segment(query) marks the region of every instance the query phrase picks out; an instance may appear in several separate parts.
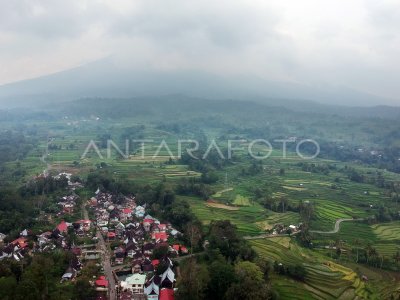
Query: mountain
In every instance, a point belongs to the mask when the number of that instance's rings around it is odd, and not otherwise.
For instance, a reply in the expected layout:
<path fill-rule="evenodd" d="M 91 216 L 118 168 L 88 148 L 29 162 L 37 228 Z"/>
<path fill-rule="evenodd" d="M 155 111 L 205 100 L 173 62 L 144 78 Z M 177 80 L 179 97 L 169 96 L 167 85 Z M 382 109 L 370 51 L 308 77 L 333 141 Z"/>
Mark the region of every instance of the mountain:
<path fill-rule="evenodd" d="M 158 96 L 176 94 L 182 94 L 194 97 L 213 99 L 231 99 L 250 100 L 272 104 L 301 108 L 316 105 L 313 101 L 320 103 L 332 103 L 348 106 L 366 106 L 384 103 L 385 99 L 345 88 L 327 86 L 323 87 L 309 87 L 304 85 L 288 82 L 276 82 L 263 80 L 255 77 L 241 76 L 220 76 L 206 72 L 194 71 L 169 71 L 131 70 L 127 68 L 117 66 L 112 58 L 108 58 L 79 67 L 50 75 L 0 86 L 0 107 L 10 107 L 44 105 L 54 105 L 62 101 L 74 100 L 83 97 L 127 97 Z M 306 99 L 301 101 L 297 99 Z"/>

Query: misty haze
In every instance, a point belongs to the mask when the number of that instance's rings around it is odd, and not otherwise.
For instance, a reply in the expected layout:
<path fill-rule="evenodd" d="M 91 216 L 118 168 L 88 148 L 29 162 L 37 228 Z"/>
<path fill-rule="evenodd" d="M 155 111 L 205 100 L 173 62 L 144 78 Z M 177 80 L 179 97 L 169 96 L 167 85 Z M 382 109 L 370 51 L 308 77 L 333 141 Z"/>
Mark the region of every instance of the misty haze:
<path fill-rule="evenodd" d="M 400 299 L 400 59 L 400 2 L 394 0 L 304 1 L 258 1 L 54 0 L 0 1 L 0 300 L 140 300 Z"/>

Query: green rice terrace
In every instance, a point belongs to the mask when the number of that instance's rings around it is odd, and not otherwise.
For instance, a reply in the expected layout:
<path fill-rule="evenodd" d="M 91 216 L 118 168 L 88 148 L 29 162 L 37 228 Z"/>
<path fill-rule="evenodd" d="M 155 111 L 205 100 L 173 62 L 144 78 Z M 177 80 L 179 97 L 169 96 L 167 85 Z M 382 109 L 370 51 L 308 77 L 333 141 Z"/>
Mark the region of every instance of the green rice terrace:
<path fill-rule="evenodd" d="M 207 166 L 208 172 L 174 155 L 178 152 L 177 135 L 151 126 L 146 126 L 136 138 L 152 139 L 142 148 L 133 145 L 125 159 L 121 156 L 125 151 L 121 138 L 133 125 L 128 121 L 117 124 L 102 123 L 88 120 L 84 126 L 72 127 L 65 122 L 52 124 L 49 131 L 39 127 L 40 138 L 37 145 L 22 162 L 7 162 L 7 168 L 11 169 L 18 164 L 24 169 L 23 182 L 46 170 L 54 173 L 67 172 L 84 177 L 93 172 L 107 172 L 115 181 L 124 180 L 137 184 L 157 184 L 162 182 L 169 188 L 178 190 L 184 184 L 197 184 L 200 191 L 184 193 L 177 192 L 176 199 L 187 202 L 192 212 L 202 223 L 206 231 L 214 220 L 229 220 L 235 225 L 240 236 L 245 238 L 259 255 L 274 264 L 279 263 L 285 266 L 301 265 L 306 270 L 304 280 L 296 280 L 278 272 L 271 272 L 272 286 L 281 299 L 390 299 L 391 295 L 400 295 L 399 277 L 391 271 L 397 269 L 400 258 L 400 221 L 376 221 L 380 217 L 385 218 L 389 211 L 400 211 L 394 192 L 389 186 L 400 179 L 398 174 L 357 163 L 347 163 L 325 159 L 303 160 L 290 151 L 284 159 L 280 150 L 274 150 L 268 159 L 260 161 L 252 160 L 243 149 L 236 151 L 233 162 L 222 162 L 217 166 Z M 117 142 L 108 156 L 105 140 L 116 137 Z M 219 129 L 207 130 L 207 137 L 219 136 Z M 95 148 L 87 149 L 90 140 L 95 141 L 99 154 Z M 362 174 L 363 180 L 354 179 L 352 174 Z M 159 146 L 164 138 L 168 147 Z M 264 147 L 258 146 L 255 151 L 265 151 Z M 221 142 L 221 148 L 224 152 L 226 146 Z M 244 150 L 248 143 L 242 143 Z M 338 220 L 346 220 L 337 224 Z"/>
<path fill-rule="evenodd" d="M 308 272 L 303 282 L 295 281 L 278 275 L 274 275 L 274 287 L 278 290 L 281 297 L 291 299 L 386 299 L 395 289 L 400 287 L 391 287 L 389 278 L 395 281 L 398 275 L 396 274 L 379 270 L 368 270 L 368 272 L 363 268 L 357 268 L 359 271 L 353 271 L 353 265 L 343 264 L 333 261 L 327 257 L 306 249 L 300 247 L 291 241 L 290 238 L 273 238 L 265 240 L 253 240 L 250 242 L 254 249 L 262 256 L 272 261 L 276 261 L 284 265 L 289 265 L 302 264 Z M 360 274 L 368 274 L 369 282 L 366 284 L 362 279 Z"/>

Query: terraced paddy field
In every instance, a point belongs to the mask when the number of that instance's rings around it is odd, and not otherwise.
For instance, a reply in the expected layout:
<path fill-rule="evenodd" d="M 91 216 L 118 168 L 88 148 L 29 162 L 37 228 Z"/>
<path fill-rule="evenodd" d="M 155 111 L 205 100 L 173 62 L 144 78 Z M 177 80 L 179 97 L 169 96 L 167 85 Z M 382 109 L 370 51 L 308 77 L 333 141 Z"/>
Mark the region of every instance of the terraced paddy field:
<path fill-rule="evenodd" d="M 332 238 L 338 238 L 348 243 L 353 244 L 356 239 L 362 240 L 366 243 L 375 243 L 380 239 L 373 231 L 371 227 L 367 224 L 360 222 L 344 222 L 341 224 L 340 231 Z"/>
<path fill-rule="evenodd" d="M 373 245 L 374 247 L 380 255 L 384 256 L 389 259 L 393 257 L 397 252 L 400 252 L 400 243 L 399 241 L 391 243 L 384 242 L 380 242 L 380 241 Z"/>
<path fill-rule="evenodd" d="M 200 220 L 205 225 L 209 224 L 213 220 L 231 220 L 232 223 L 236 225 L 239 233 L 243 235 L 256 235 L 260 234 L 264 232 L 256 223 L 265 219 L 267 214 L 265 210 L 258 205 L 247 207 L 241 207 L 236 210 L 228 210 L 223 208 L 211 207 L 207 206 L 207 202 L 195 197 L 191 197 L 177 196 L 188 201 L 193 211 Z"/>
<path fill-rule="evenodd" d="M 331 241 L 340 240 L 344 241 L 344 244 L 354 248 L 357 239 L 361 244 L 359 247 L 364 247 L 369 244 L 376 248 L 379 254 L 384 256 L 390 258 L 398 251 L 400 251 L 400 245 L 399 222 L 395 222 L 371 225 L 361 222 L 343 222 L 340 227 L 340 231 L 335 234 L 313 234 L 315 241 L 327 244 Z"/>
<path fill-rule="evenodd" d="M 228 202 L 233 204 L 234 201 L 237 196 L 238 196 L 242 197 L 238 194 L 238 188 L 236 185 L 235 188 L 231 187 L 229 188 L 225 188 L 216 192 L 213 196 L 212 194 L 212 198 L 217 200 L 221 202 L 228 203 Z"/>
<path fill-rule="evenodd" d="M 249 198 L 239 195 L 236 195 L 235 200 L 234 198 L 233 204 L 239 206 L 249 206 L 251 205 L 250 202 Z"/>
<path fill-rule="evenodd" d="M 264 171 L 254 176 L 241 176 L 241 169 L 245 168 L 245 164 L 241 163 L 237 165 L 228 167 L 229 180 L 233 190 L 218 195 L 221 201 L 233 201 L 236 194 L 252 198 L 254 191 L 257 187 L 266 190 L 268 195 L 274 199 L 285 198 L 291 203 L 295 205 L 301 201 L 308 201 L 315 205 L 315 216 L 312 221 L 311 229 L 327 231 L 332 230 L 337 219 L 342 218 L 364 218 L 373 215 L 377 212 L 378 205 L 384 201 L 391 201 L 388 197 L 384 195 L 384 190 L 373 185 L 353 182 L 348 179 L 346 175 L 335 170 L 331 170 L 328 174 L 305 172 L 296 164 L 302 161 L 291 156 L 291 159 L 269 159 L 263 162 Z M 324 163 L 324 159 L 307 162 L 319 164 Z M 280 174 L 281 167 L 285 169 L 284 175 Z M 325 161 L 329 163 L 336 163 L 341 167 L 341 163 L 330 161 Z M 220 177 L 224 178 L 225 172 L 221 172 Z"/>
<path fill-rule="evenodd" d="M 375 268 L 368 267 L 358 264 L 345 262 L 343 265 L 354 270 L 357 270 L 357 273 L 364 275 L 368 277 L 368 281 L 366 284 L 366 288 L 369 292 L 370 296 L 365 299 L 399 299 L 400 295 L 400 274 L 397 272 L 387 271 Z"/>
<path fill-rule="evenodd" d="M 239 208 L 232 206 L 230 206 L 216 202 L 212 201 L 207 201 L 206 206 L 211 208 L 215 208 L 228 210 L 231 211 L 235 211 L 239 210 Z"/>
<path fill-rule="evenodd" d="M 311 226 L 313 230 L 329 231 L 333 229 L 337 219 L 347 219 L 367 217 L 368 215 L 362 210 L 358 208 L 354 208 L 336 203 L 335 202 L 319 199 L 315 201 L 315 220 L 313 220 Z"/>
<path fill-rule="evenodd" d="M 222 195 L 233 190 L 233 188 L 228 188 L 221 190 L 217 192 L 213 195 L 212 196 L 212 197 L 217 198 L 223 197 L 222 196 Z"/>
<path fill-rule="evenodd" d="M 300 218 L 298 214 L 293 212 L 277 213 L 269 211 L 267 217 L 262 221 L 257 223 L 260 227 L 261 228 L 265 230 L 269 230 L 273 228 L 275 224 L 283 224 L 287 226 L 293 224 L 297 224 L 300 222 Z"/>
<path fill-rule="evenodd" d="M 374 232 L 378 237 L 379 235 L 379 239 L 384 240 L 390 241 L 395 240 L 400 241 L 400 222 L 392 222 L 390 223 L 376 224 L 371 226 Z"/>
<path fill-rule="evenodd" d="M 302 300 L 315 299 L 312 293 L 305 288 L 305 284 L 299 282 L 292 279 L 274 274 L 272 274 L 271 277 L 273 284 L 272 286 L 275 292 L 279 295 L 279 299 L 287 299 Z"/>
<path fill-rule="evenodd" d="M 271 239 L 255 240 L 248 241 L 259 255 L 271 261 L 277 261 L 281 263 L 285 266 L 301 264 L 304 266 L 307 272 L 304 282 L 296 281 L 273 274 L 273 288 L 278 292 L 280 299 L 383 299 L 379 293 L 372 284 L 363 282 L 358 274 L 348 267 L 337 263 L 315 252 L 301 248 L 287 238 L 269 238 Z"/>

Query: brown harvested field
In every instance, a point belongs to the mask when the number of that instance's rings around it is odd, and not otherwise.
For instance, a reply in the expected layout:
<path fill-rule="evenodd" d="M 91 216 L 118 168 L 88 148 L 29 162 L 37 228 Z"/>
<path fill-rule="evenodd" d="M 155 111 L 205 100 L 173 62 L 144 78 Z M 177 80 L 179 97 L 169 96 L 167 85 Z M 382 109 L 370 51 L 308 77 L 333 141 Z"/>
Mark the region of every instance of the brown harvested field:
<path fill-rule="evenodd" d="M 223 204 L 210 200 L 209 200 L 204 204 L 209 207 L 224 209 L 227 210 L 235 211 L 240 209 L 237 207 L 230 206 Z"/>

